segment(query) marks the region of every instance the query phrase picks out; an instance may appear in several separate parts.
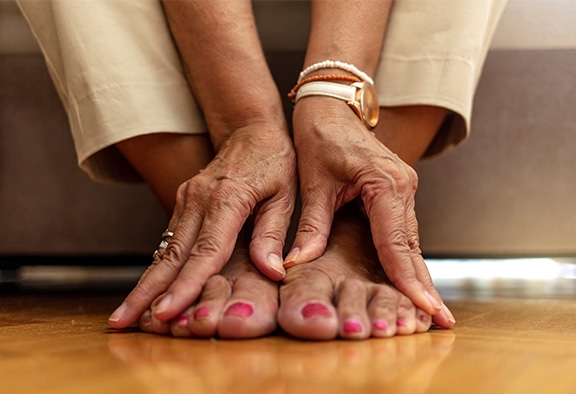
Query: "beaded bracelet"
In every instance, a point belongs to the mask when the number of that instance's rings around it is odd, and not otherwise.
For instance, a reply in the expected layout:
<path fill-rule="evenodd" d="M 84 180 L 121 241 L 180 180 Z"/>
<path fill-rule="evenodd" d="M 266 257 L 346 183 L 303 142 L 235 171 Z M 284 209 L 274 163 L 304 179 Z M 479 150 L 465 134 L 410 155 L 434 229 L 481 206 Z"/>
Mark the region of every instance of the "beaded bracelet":
<path fill-rule="evenodd" d="M 297 92 L 300 87 L 305 84 L 310 82 L 317 81 L 342 81 L 359 82 L 363 81 L 361 79 L 355 76 L 345 75 L 339 75 L 331 74 L 329 75 L 319 75 L 306 78 L 298 82 L 291 90 L 288 94 L 288 96 L 293 102 L 296 97 Z"/>
<path fill-rule="evenodd" d="M 355 66 L 351 64 L 346 63 L 339 61 L 326 60 L 321 62 L 316 63 L 309 66 L 299 73 L 298 82 L 302 81 L 309 74 L 320 69 L 331 68 L 336 68 L 344 70 L 349 72 L 355 75 L 362 80 L 368 82 L 373 85 L 374 83 L 371 77 L 370 77 L 365 73 L 360 70 Z"/>

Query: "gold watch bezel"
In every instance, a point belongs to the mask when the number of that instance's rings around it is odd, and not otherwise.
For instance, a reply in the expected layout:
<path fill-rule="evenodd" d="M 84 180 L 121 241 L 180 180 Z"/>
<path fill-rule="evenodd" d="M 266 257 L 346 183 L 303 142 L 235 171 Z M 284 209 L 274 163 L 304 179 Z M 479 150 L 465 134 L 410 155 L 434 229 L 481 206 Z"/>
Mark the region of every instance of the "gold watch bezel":
<path fill-rule="evenodd" d="M 368 82 L 364 81 L 362 82 L 356 82 L 350 85 L 356 88 L 355 100 L 347 102 L 355 111 L 359 117 L 370 130 L 377 126 L 379 118 L 379 110 L 378 97 L 374 86 Z"/>

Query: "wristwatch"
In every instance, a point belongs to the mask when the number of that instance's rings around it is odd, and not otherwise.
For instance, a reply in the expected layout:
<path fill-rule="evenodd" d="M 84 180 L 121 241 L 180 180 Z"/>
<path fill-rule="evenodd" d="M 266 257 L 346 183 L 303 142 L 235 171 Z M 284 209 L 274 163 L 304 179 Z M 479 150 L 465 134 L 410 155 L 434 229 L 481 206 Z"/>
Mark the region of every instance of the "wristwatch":
<path fill-rule="evenodd" d="M 377 125 L 379 116 L 379 108 L 377 94 L 373 85 L 366 81 L 353 83 L 348 85 L 338 83 L 319 81 L 315 81 L 304 84 L 300 87 L 296 94 L 295 102 L 304 97 L 311 96 L 327 96 L 346 101 L 368 128 L 372 129 Z"/>

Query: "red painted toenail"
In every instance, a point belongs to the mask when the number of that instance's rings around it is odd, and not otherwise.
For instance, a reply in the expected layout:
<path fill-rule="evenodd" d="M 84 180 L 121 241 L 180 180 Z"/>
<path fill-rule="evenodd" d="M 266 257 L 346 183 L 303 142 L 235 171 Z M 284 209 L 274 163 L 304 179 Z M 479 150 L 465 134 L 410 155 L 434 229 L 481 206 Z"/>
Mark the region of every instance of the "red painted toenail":
<path fill-rule="evenodd" d="M 210 315 L 211 311 L 209 307 L 207 306 L 203 306 L 196 309 L 195 308 L 194 315 L 193 315 L 195 320 L 203 319 L 208 317 Z"/>
<path fill-rule="evenodd" d="M 383 331 L 387 329 L 388 328 L 388 324 L 383 320 L 377 320 L 373 323 L 373 327 L 375 330 L 379 330 Z"/>
<path fill-rule="evenodd" d="M 178 318 L 177 323 L 179 325 L 188 325 L 189 319 L 189 317 L 183 315 Z"/>
<path fill-rule="evenodd" d="M 348 320 L 344 323 L 343 330 L 344 334 L 353 334 L 362 332 L 362 327 L 361 323 L 355 320 Z"/>
<path fill-rule="evenodd" d="M 332 316 L 330 311 L 325 305 L 318 303 L 312 303 L 306 305 L 301 311 L 303 318 L 307 319 L 311 318 L 322 317 L 327 318 Z"/>
<path fill-rule="evenodd" d="M 420 314 L 419 319 L 422 323 L 427 323 L 428 321 L 428 316 L 426 315 L 421 315 Z"/>
<path fill-rule="evenodd" d="M 254 312 L 254 308 L 249 304 L 241 302 L 237 302 L 229 306 L 226 311 L 224 315 L 227 316 L 232 316 L 246 318 L 250 317 Z"/>
<path fill-rule="evenodd" d="M 398 319 L 397 320 L 397 326 L 402 327 L 406 327 L 407 325 L 407 323 L 405 319 L 404 318 L 400 318 Z"/>

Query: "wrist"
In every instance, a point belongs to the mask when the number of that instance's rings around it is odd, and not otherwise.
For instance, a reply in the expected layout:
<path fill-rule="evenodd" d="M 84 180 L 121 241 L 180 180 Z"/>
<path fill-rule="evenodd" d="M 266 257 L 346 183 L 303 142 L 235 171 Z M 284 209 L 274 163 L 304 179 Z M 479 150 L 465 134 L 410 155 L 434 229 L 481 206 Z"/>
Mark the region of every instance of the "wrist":
<path fill-rule="evenodd" d="M 257 106 L 255 101 L 248 101 L 247 105 L 237 106 L 219 111 L 215 111 L 211 114 L 205 114 L 207 124 L 211 140 L 215 151 L 218 152 L 222 144 L 233 135 L 238 133 L 259 132 L 263 134 L 271 134 L 277 136 L 285 135 L 288 136 L 288 128 L 281 103 L 262 102 Z"/>

